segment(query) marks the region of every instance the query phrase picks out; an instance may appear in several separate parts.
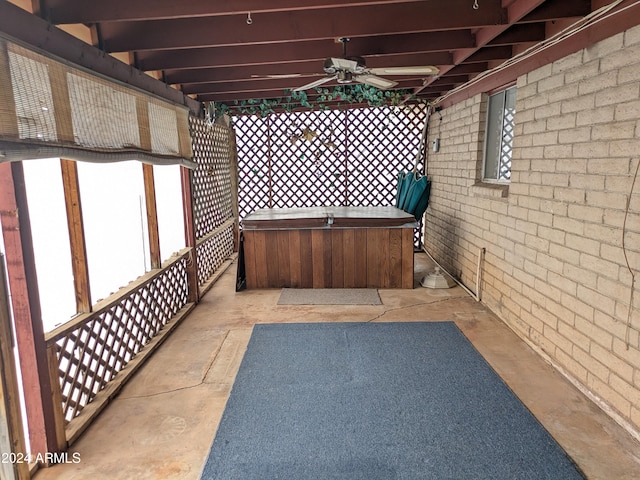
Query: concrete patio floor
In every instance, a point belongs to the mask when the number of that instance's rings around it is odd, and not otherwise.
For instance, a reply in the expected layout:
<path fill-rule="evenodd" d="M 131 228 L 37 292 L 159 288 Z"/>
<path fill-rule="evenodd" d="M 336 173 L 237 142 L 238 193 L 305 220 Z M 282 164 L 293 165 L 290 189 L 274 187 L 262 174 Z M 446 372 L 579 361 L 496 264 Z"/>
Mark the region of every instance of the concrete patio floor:
<path fill-rule="evenodd" d="M 434 268 L 426 254 L 416 254 L 414 290 L 379 290 L 383 306 L 277 306 L 280 289 L 235 292 L 235 264 L 227 270 L 194 310 L 123 389 L 114 400 L 69 450 L 80 455 L 80 463 L 62 464 L 40 470 L 34 475 L 35 480 L 111 479 L 198 479 L 204 463 L 254 324 L 270 322 L 327 322 L 454 321 L 482 355 L 573 459 L 589 479 L 628 480 L 640 478 L 640 444 L 541 358 L 490 312 L 458 286 L 450 289 L 431 289 L 420 287 L 417 281 Z"/>

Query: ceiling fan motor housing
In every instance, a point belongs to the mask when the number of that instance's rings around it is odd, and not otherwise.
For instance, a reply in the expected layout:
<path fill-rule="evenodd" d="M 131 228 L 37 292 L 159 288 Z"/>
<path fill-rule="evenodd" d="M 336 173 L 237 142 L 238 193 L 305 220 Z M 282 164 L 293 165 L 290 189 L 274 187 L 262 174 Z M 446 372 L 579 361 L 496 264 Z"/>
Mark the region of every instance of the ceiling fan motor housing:
<path fill-rule="evenodd" d="M 351 73 L 359 74 L 364 73 L 366 69 L 366 65 L 365 61 L 363 57 L 355 56 L 350 56 L 346 57 L 342 57 L 343 60 L 347 60 L 355 63 L 354 68 L 345 68 L 335 63 L 334 58 L 327 58 L 324 63 L 324 71 L 328 74 L 332 75 L 337 73 L 341 71 L 347 71 Z"/>

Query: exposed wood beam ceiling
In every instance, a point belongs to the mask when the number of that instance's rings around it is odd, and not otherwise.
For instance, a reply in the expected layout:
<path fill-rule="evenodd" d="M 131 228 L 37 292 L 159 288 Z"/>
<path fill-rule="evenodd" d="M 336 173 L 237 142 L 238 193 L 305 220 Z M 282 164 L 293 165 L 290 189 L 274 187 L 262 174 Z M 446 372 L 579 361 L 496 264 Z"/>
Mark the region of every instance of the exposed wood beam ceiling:
<path fill-rule="evenodd" d="M 612 2 L 605 0 L 381 0 L 376 1 L 350 0 L 111 0 L 107 2 L 91 2 L 84 0 L 38 0 L 39 15 L 53 25 L 84 24 L 92 29 L 96 47 L 108 53 L 128 53 L 132 64 L 141 70 L 150 72 L 199 101 L 219 101 L 228 103 L 243 99 L 282 98 L 285 89 L 292 89 L 323 77 L 323 62 L 328 57 L 341 57 L 343 47 L 336 39 L 348 36 L 347 54 L 364 58 L 368 68 L 431 65 L 439 67 L 440 75 L 431 77 L 411 75 L 388 77 L 399 82 L 395 88 L 409 89 L 422 98 L 432 100 L 556 33 L 558 29 L 582 19 L 596 8 Z M 268 75 L 295 75 L 288 78 L 267 78 Z"/>

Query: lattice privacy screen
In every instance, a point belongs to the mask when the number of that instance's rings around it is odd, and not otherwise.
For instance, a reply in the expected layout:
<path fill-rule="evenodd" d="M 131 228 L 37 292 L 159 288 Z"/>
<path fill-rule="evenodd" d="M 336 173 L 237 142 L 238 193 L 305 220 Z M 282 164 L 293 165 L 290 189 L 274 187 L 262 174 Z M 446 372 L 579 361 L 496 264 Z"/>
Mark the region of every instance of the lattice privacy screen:
<path fill-rule="evenodd" d="M 395 204 L 397 175 L 399 171 L 413 169 L 416 157 L 422 147 L 422 131 L 427 113 L 425 105 L 408 105 L 401 107 L 385 107 L 272 114 L 265 118 L 254 116 L 238 116 L 233 119 L 237 137 L 239 181 L 239 201 L 240 219 L 258 208 L 304 207 L 330 205 L 361 206 L 386 206 Z M 422 231 L 419 227 L 416 231 L 416 245 L 420 244 Z"/>
<path fill-rule="evenodd" d="M 0 161 L 14 161 L 26 159 L 60 157 L 77 160 L 104 162 L 136 159 L 155 164 L 181 164 L 193 168 L 188 121 L 188 110 L 184 107 L 164 101 L 23 47 L 0 37 Z"/>
<path fill-rule="evenodd" d="M 193 205 L 195 229 L 197 241 L 198 284 L 203 285 L 233 252 L 235 216 L 233 211 L 232 198 L 236 193 L 232 186 L 232 169 L 235 170 L 231 140 L 233 133 L 229 128 L 219 124 L 210 125 L 206 121 L 190 116 L 194 157 L 198 165 L 193 174 Z"/>

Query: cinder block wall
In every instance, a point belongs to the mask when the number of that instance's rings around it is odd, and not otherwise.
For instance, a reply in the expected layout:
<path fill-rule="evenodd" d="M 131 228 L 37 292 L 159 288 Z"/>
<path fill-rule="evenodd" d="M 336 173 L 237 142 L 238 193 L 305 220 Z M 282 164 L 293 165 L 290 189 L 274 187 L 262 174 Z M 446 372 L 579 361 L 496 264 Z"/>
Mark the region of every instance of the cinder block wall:
<path fill-rule="evenodd" d="M 640 430 L 640 231 L 640 179 L 633 185 L 640 154 L 640 27 L 636 27 L 520 77 L 517 82 L 516 121 L 511 183 L 507 191 L 480 185 L 487 95 L 478 95 L 432 115 L 429 127 L 429 142 L 441 138 L 440 152 L 428 151 L 427 170 L 433 181 L 430 205 L 426 213 L 425 248 L 432 256 L 471 290 L 476 291 L 476 268 L 480 249 L 487 249 L 482 269 L 481 300 L 528 343 L 573 380 L 636 436 Z M 632 279 L 626 259 L 637 277 L 631 312 Z"/>

